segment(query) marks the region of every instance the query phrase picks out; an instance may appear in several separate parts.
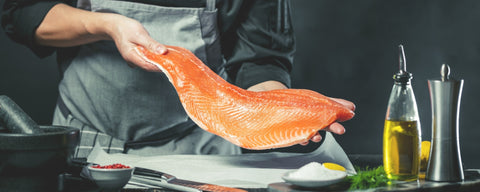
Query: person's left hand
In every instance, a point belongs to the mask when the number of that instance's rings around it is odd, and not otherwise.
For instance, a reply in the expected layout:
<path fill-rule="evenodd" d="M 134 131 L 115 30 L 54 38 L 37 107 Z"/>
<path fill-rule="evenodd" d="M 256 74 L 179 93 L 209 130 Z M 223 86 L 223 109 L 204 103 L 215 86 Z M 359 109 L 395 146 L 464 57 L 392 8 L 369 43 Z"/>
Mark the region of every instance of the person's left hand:
<path fill-rule="evenodd" d="M 110 18 L 112 21 L 110 25 L 114 25 L 108 31 L 108 35 L 112 38 L 116 45 L 120 53 L 127 63 L 132 67 L 139 67 L 145 70 L 153 72 L 160 72 L 160 70 L 154 65 L 148 62 L 143 58 L 135 51 L 135 47 L 138 45 L 142 46 L 158 54 L 164 54 L 167 52 L 167 48 L 162 44 L 153 39 L 146 30 L 141 23 L 133 19 L 119 15 L 111 14 Z M 169 35 L 167 34 L 161 34 L 164 35 Z"/>
<path fill-rule="evenodd" d="M 266 81 L 252 86 L 247 89 L 247 90 L 252 91 L 266 91 L 278 89 L 287 89 L 287 88 L 283 83 L 276 81 Z M 344 126 L 337 122 L 335 122 L 323 130 L 326 131 L 341 135 L 345 133 L 345 129 Z M 337 98 L 329 98 L 345 106 L 354 112 L 355 108 L 355 104 L 351 102 L 343 99 Z M 317 132 L 310 140 L 310 141 L 315 142 L 319 142 L 322 140 L 322 136 Z M 305 146 L 309 143 L 307 140 L 306 142 L 300 143 L 300 144 Z"/>

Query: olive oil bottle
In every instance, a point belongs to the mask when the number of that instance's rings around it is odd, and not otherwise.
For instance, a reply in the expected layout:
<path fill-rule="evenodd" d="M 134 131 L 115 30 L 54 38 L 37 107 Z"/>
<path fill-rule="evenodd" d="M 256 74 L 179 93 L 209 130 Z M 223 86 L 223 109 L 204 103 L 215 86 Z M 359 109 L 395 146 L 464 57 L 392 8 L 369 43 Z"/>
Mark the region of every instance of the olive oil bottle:
<path fill-rule="evenodd" d="M 383 158 L 385 171 L 389 179 L 406 181 L 418 179 L 420 161 L 421 129 L 416 101 L 411 84 L 412 74 L 406 71 L 406 61 L 402 44 L 398 47 L 400 52 L 399 61 L 400 71 L 394 75 L 394 84 L 389 98 L 384 127 L 383 146 Z"/>

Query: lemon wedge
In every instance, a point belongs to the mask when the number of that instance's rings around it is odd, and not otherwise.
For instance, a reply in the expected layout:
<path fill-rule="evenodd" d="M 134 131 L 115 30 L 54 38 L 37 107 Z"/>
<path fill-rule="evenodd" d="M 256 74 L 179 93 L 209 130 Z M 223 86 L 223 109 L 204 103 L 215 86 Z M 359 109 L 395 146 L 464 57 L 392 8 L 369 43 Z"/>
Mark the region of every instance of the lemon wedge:
<path fill-rule="evenodd" d="M 421 171 L 426 171 L 429 157 L 430 147 L 431 144 L 430 141 L 422 141 L 421 146 L 420 166 L 420 168 Z"/>
<path fill-rule="evenodd" d="M 328 163 L 323 163 L 323 166 L 328 169 L 332 170 L 345 171 L 347 170 L 342 166 L 334 163 L 332 163 L 326 162 Z"/>

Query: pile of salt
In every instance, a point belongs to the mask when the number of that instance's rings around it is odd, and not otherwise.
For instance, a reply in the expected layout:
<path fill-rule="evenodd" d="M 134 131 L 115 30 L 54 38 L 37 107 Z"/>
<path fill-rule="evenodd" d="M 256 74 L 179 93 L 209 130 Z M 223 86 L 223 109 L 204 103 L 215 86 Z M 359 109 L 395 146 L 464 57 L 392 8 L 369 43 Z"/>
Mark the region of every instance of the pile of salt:
<path fill-rule="evenodd" d="M 345 176 L 346 173 L 342 171 L 334 170 L 333 170 L 326 168 L 321 164 L 317 162 L 312 162 L 310 163 L 305 165 L 296 171 L 292 172 L 289 176 L 290 178 L 304 180 L 329 180 Z"/>

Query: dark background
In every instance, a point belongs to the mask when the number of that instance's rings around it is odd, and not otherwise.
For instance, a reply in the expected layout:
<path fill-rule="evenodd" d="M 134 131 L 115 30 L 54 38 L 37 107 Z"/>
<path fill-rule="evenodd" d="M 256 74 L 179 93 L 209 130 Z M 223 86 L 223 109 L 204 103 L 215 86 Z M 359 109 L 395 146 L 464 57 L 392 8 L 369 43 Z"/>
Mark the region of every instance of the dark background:
<path fill-rule="evenodd" d="M 460 144 L 465 168 L 480 168 L 479 142 L 480 130 L 477 123 L 479 119 L 480 77 L 480 1 L 414 0 L 308 0 L 292 0 L 294 26 L 297 34 L 297 51 L 294 68 L 292 73 L 293 87 L 311 89 L 328 96 L 344 98 L 354 102 L 357 106 L 356 115 L 352 120 L 343 123 L 348 131 L 343 135 L 335 137 L 348 154 L 382 154 L 383 127 L 388 98 L 393 84 L 392 76 L 398 69 L 398 44 L 404 44 L 407 58 L 407 70 L 415 75 L 412 83 L 418 104 L 422 128 L 422 140 L 431 140 L 431 112 L 427 80 L 440 77 L 440 67 L 444 62 L 450 65 L 453 78 L 465 79 L 460 111 Z M 9 96 L 16 102 L 39 124 L 50 124 L 57 96 L 57 85 L 59 78 L 54 56 L 43 59 L 37 58 L 26 48 L 11 41 L 2 31 L 0 35 L 0 94 Z"/>

